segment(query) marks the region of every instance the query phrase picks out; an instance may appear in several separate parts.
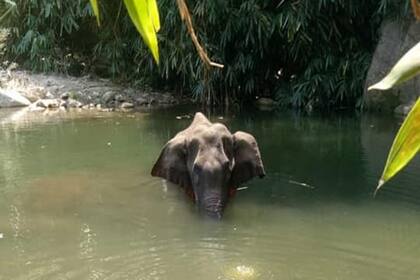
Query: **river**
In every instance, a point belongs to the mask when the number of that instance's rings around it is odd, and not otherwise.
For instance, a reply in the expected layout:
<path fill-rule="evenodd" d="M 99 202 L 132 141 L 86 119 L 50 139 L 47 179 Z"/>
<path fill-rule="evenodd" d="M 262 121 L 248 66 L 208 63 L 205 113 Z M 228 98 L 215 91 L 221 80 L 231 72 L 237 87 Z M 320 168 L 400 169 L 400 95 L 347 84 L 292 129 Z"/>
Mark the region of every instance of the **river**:
<path fill-rule="evenodd" d="M 162 147 L 175 133 L 188 125 L 191 119 L 177 119 L 176 116 L 194 112 L 193 107 L 156 110 L 144 113 L 58 113 L 47 115 L 39 113 L 24 114 L 13 110 L 0 110 L 0 280 L 19 279 L 176 279 L 225 280 L 250 279 L 315 280 L 384 280 L 389 279 L 420 280 L 420 162 L 418 158 L 373 198 L 373 194 L 393 138 L 402 120 L 398 118 L 370 115 L 338 114 L 327 116 L 316 114 L 309 116 L 295 112 L 226 114 L 213 114 L 210 119 L 226 123 L 232 131 L 243 130 L 252 133 L 258 141 L 267 174 L 264 179 L 256 179 L 244 185 L 227 208 L 223 220 L 219 222 L 202 220 L 188 197 L 176 187 L 167 186 L 161 179 L 150 177 L 150 170 Z"/>

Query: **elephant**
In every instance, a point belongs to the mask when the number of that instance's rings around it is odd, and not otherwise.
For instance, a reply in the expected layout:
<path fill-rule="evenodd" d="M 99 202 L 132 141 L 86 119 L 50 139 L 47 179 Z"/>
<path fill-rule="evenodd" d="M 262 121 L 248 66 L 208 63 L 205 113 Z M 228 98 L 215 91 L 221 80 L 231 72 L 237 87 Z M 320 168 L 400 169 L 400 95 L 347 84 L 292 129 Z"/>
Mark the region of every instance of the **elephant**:
<path fill-rule="evenodd" d="M 258 145 L 254 137 L 250 134 L 240 131 L 231 134 L 227 127 L 220 123 L 211 123 L 201 112 L 197 112 L 190 126 L 181 131 L 166 143 L 151 171 L 151 176 L 160 177 L 183 188 L 194 200 L 200 213 L 212 218 L 221 219 L 227 203 L 233 196 L 238 186 L 257 176 L 261 178 L 265 177 L 265 172 Z"/>

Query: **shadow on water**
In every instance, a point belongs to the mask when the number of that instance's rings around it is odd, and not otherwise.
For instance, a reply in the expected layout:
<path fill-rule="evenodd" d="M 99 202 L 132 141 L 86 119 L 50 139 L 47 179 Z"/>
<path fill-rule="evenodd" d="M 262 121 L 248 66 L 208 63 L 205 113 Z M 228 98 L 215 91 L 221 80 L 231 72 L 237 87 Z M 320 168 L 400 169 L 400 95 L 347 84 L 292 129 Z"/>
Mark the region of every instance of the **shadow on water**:
<path fill-rule="evenodd" d="M 176 117 L 194 113 L 196 109 L 182 107 L 145 113 L 68 115 L 34 116 L 0 114 L 0 279 L 189 279 L 193 276 L 202 279 L 379 279 L 419 279 L 420 271 L 417 262 L 420 256 L 419 220 L 420 214 L 420 179 L 417 174 L 420 164 L 417 159 L 373 199 L 372 194 L 383 167 L 387 152 L 401 120 L 382 116 L 338 114 L 327 117 L 320 115 L 307 116 L 294 112 L 250 112 L 238 114 L 212 114 L 210 119 L 227 124 L 231 131 L 243 130 L 254 134 L 258 141 L 267 172 L 266 178 L 245 184 L 228 208 L 224 219 L 220 223 L 199 218 L 192 202 L 179 189 L 149 175 L 150 169 L 164 143 L 189 124 L 191 119 Z"/>

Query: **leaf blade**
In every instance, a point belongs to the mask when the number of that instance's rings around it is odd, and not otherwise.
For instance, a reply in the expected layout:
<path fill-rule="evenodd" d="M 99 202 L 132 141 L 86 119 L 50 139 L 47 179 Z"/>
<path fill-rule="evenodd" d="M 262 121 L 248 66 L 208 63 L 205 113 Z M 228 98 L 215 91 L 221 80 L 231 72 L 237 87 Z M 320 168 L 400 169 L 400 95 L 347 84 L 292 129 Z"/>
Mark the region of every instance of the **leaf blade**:
<path fill-rule="evenodd" d="M 406 118 L 399 130 L 391 148 L 389 153 L 385 167 L 375 193 L 380 189 L 382 185 L 390 179 L 402 169 L 417 153 L 420 149 L 420 98 L 419 98 Z"/>
<path fill-rule="evenodd" d="M 97 0 L 90 0 L 90 3 L 94 13 L 96 17 L 98 26 L 100 26 L 100 16 L 98 2 Z"/>
<path fill-rule="evenodd" d="M 379 82 L 373 85 L 368 88 L 369 91 L 374 89 L 379 90 L 387 90 L 391 88 L 396 85 L 408 80 L 413 77 L 420 72 L 420 41 L 412 48 L 400 59 L 386 76 Z"/>
<path fill-rule="evenodd" d="M 160 23 L 159 12 L 156 0 L 147 0 L 148 4 L 148 11 L 156 33 L 157 32 L 160 30 Z"/>
<path fill-rule="evenodd" d="M 146 44 L 149 48 L 157 64 L 159 64 L 159 56 L 158 43 L 156 34 L 156 30 L 154 25 L 152 19 L 149 14 L 149 8 L 147 0 L 124 0 L 125 5 L 132 21 Z"/>

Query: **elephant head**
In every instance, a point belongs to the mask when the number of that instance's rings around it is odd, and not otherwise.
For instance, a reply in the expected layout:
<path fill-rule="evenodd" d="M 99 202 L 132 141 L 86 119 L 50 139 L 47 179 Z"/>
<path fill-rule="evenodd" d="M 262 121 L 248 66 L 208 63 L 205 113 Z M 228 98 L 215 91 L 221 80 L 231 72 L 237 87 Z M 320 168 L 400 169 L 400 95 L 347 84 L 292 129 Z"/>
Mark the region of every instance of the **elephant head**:
<path fill-rule="evenodd" d="M 192 194 L 200 211 L 212 217 L 221 218 L 227 202 L 238 186 L 256 176 L 263 177 L 265 173 L 258 146 L 254 137 L 247 133 L 239 131 L 233 134 L 223 124 L 210 122 L 202 113 L 196 113 L 193 121 L 188 128 L 180 132 L 167 143 L 162 150 L 160 155 L 152 170 L 151 174 L 183 187 L 188 193 Z"/>

